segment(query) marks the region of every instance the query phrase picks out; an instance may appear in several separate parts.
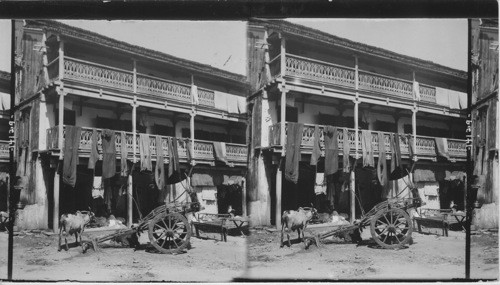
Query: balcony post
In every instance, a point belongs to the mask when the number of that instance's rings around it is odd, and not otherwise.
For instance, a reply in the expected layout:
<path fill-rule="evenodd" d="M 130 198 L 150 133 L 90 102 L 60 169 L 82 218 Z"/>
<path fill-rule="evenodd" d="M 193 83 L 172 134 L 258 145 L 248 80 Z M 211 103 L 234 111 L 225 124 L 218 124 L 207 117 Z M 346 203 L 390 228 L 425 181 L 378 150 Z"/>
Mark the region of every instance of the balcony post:
<path fill-rule="evenodd" d="M 359 102 L 360 104 L 359 95 L 357 91 L 356 92 L 356 97 L 354 101 L 354 117 L 355 139 L 355 161 L 354 163 L 356 164 L 359 157 L 359 122 L 358 118 L 359 114 Z M 350 218 L 350 222 L 353 223 L 355 219 L 355 175 L 354 171 L 351 171 L 351 180 L 350 203 L 350 207 L 351 211 Z M 355 169 L 355 167 L 352 168 Z"/>
<path fill-rule="evenodd" d="M 59 166 L 58 162 L 56 165 L 54 177 L 53 196 L 53 229 L 54 233 L 58 233 L 59 231 L 59 227 L 58 229 L 59 223 L 59 206 L 60 186 L 60 175 L 58 171 Z"/>
<path fill-rule="evenodd" d="M 281 218 L 282 208 L 281 210 L 282 202 L 282 177 L 281 163 L 285 156 L 286 149 L 286 95 L 287 91 L 283 83 L 280 87 L 281 92 L 280 109 L 280 144 L 282 149 L 281 152 L 281 159 L 278 165 L 276 176 L 276 202 L 275 221 L 277 229 L 281 229 Z"/>
<path fill-rule="evenodd" d="M 133 60 L 133 90 L 134 94 L 137 93 L 137 62 L 134 58 Z"/>
<path fill-rule="evenodd" d="M 359 109 L 360 98 L 359 100 L 359 65 L 358 58 L 355 54 L 354 58 L 355 60 L 355 89 L 354 110 L 354 118 L 355 140 L 355 162 L 356 164 L 359 157 Z M 356 187 L 355 180 L 355 172 L 351 170 L 350 181 L 351 186 L 350 197 L 350 222 L 353 223 L 355 219 L 355 191 Z"/>
<path fill-rule="evenodd" d="M 191 162 L 193 166 L 195 163 L 195 158 L 194 160 L 195 155 L 194 151 L 195 137 L 195 131 L 194 127 L 195 127 L 194 123 L 195 123 L 196 110 L 194 105 L 192 105 L 192 109 L 190 115 L 190 138 L 191 144 L 190 148 L 191 154 Z"/>
<path fill-rule="evenodd" d="M 43 76 L 45 84 L 47 84 L 49 83 L 48 64 L 47 49 L 46 44 L 46 32 L 44 32 L 42 38 L 42 47 L 41 52 L 42 50 L 43 71 Z"/>
<path fill-rule="evenodd" d="M 286 41 L 283 35 L 284 34 L 280 34 L 281 43 L 280 46 L 280 69 L 281 77 L 284 77 L 286 74 Z"/>
<path fill-rule="evenodd" d="M 412 129 L 413 143 L 412 145 L 414 153 L 414 161 L 418 160 L 417 159 L 416 139 L 417 134 L 416 133 L 417 128 L 416 121 L 416 117 L 418 109 L 416 102 L 414 102 L 414 105 L 412 109 Z"/>
<path fill-rule="evenodd" d="M 58 49 L 59 57 L 59 62 L 58 60 L 59 68 L 59 72 L 58 76 L 60 81 L 63 79 L 64 75 L 64 42 L 65 41 L 61 40 L 59 42 L 59 51 Z"/>
<path fill-rule="evenodd" d="M 128 197 L 127 202 L 127 217 L 128 215 L 127 223 L 127 227 L 131 227 L 133 220 L 133 200 L 132 202 L 133 196 L 133 179 L 131 173 L 128 177 L 127 193 Z M 137 161 L 136 156 L 136 128 L 137 106 L 138 106 L 136 97 L 134 94 L 134 99 L 131 104 L 132 108 L 132 131 L 133 161 L 134 166 Z M 122 147 L 125 142 L 122 142 Z"/>

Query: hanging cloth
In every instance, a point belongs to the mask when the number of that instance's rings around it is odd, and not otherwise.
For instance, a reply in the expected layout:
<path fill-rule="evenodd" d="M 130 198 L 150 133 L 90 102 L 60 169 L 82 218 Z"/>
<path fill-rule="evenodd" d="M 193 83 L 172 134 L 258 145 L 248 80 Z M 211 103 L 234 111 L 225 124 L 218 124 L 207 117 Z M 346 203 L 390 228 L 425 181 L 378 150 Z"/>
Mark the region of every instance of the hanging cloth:
<path fill-rule="evenodd" d="M 392 174 L 397 176 L 395 172 L 401 173 L 402 171 L 402 167 L 401 156 L 399 140 L 399 134 L 395 134 L 391 133 L 390 136 L 391 156 L 391 170 L 390 168 L 391 174 Z"/>
<path fill-rule="evenodd" d="M 91 139 L 91 143 L 90 154 L 88 164 L 88 169 L 94 169 L 95 167 L 96 162 L 99 160 L 98 145 L 98 134 L 97 130 L 94 129 L 92 132 Z"/>
<path fill-rule="evenodd" d="M 414 159 L 413 158 L 415 154 L 415 150 L 413 148 L 413 136 L 411 135 L 406 135 L 407 140 L 408 144 L 409 155 L 410 159 Z"/>
<path fill-rule="evenodd" d="M 107 129 L 103 129 L 102 132 L 102 142 L 103 156 L 102 175 L 103 179 L 109 178 L 113 177 L 116 173 L 116 159 L 115 136 L 115 131 Z"/>
<path fill-rule="evenodd" d="M 379 151 L 379 155 L 377 167 L 377 176 L 380 183 L 380 186 L 381 184 L 385 190 L 388 184 L 387 169 L 386 157 L 385 144 L 384 134 L 380 132 L 378 133 Z"/>
<path fill-rule="evenodd" d="M 226 152 L 226 146 L 224 142 L 213 142 L 214 155 L 214 159 L 217 161 L 224 162 L 222 163 L 228 164 Z"/>
<path fill-rule="evenodd" d="M 173 176 L 174 175 L 178 175 L 175 177 L 180 177 L 180 169 L 178 152 L 177 141 L 175 138 L 169 137 L 167 139 L 168 147 L 169 161 L 168 176 L 169 178 Z"/>
<path fill-rule="evenodd" d="M 285 168 L 285 178 L 297 185 L 299 173 L 300 149 L 302 139 L 303 129 L 303 123 L 288 123 L 288 128 L 286 140 L 286 145 Z"/>
<path fill-rule="evenodd" d="M 435 139 L 436 151 L 436 155 L 447 159 L 449 160 L 450 159 L 448 151 L 448 146 L 447 139 L 445 138 L 440 138 L 436 137 Z"/>
<path fill-rule="evenodd" d="M 325 175 L 330 175 L 336 173 L 338 170 L 338 142 L 337 127 L 330 126 L 326 126 L 325 131 Z"/>
<path fill-rule="evenodd" d="M 140 153 L 141 171 L 152 171 L 152 165 L 150 149 L 150 136 L 147 134 L 140 134 L 139 149 Z"/>
<path fill-rule="evenodd" d="M 323 173 L 319 173 L 317 172 L 316 174 L 314 190 L 316 195 L 325 194 L 326 196 L 327 187 L 325 179 L 325 174 Z"/>
<path fill-rule="evenodd" d="M 343 130 L 343 172 L 345 173 L 349 173 L 349 166 L 350 161 L 349 158 L 350 150 L 350 146 L 348 136 L 348 130 L 349 129 L 345 128 Z"/>
<path fill-rule="evenodd" d="M 121 131 L 121 166 L 120 168 L 121 176 L 124 177 L 128 176 L 128 167 L 127 163 L 128 151 L 126 141 L 126 135 L 124 131 Z"/>
<path fill-rule="evenodd" d="M 65 133 L 64 149 L 63 164 L 63 183 L 64 183 L 73 187 L 76 185 L 77 168 L 78 160 L 78 150 L 80 142 L 81 134 L 81 127 L 75 126 L 66 126 Z"/>
<path fill-rule="evenodd" d="M 155 181 L 157 186 L 159 190 L 163 189 L 165 185 L 165 181 L 164 162 L 164 158 L 162 145 L 162 141 L 161 137 L 157 135 L 156 138 L 156 158 L 155 177 Z"/>
<path fill-rule="evenodd" d="M 362 145 L 363 163 L 363 167 L 374 167 L 374 160 L 372 146 L 372 136 L 371 131 L 367 130 L 362 130 Z"/>
<path fill-rule="evenodd" d="M 313 147 L 311 156 L 310 165 L 317 165 L 318 159 L 319 159 L 321 155 L 320 138 L 320 130 L 318 125 L 316 125 L 314 129 L 313 138 Z"/>

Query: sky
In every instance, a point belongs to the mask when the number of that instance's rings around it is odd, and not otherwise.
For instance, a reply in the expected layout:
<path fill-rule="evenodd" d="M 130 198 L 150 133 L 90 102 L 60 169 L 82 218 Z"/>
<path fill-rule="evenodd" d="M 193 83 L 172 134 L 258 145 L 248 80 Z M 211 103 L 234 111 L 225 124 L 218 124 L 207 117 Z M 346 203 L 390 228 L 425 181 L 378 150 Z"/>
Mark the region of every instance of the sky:
<path fill-rule="evenodd" d="M 182 58 L 206 64 L 235 73 L 246 74 L 246 23 L 242 21 L 116 21 L 94 20 L 62 20 L 61 22 L 105 35 L 126 42 L 173 55 Z M 461 70 L 467 70 L 467 19 L 392 19 L 382 20 L 368 19 L 287 19 L 292 22 L 314 28 L 341 37 L 427 60 Z M 10 40 L 0 40 L 0 70 L 10 71 Z M 10 39 L 10 20 L 0 20 L 0 35 L 2 39 Z"/>

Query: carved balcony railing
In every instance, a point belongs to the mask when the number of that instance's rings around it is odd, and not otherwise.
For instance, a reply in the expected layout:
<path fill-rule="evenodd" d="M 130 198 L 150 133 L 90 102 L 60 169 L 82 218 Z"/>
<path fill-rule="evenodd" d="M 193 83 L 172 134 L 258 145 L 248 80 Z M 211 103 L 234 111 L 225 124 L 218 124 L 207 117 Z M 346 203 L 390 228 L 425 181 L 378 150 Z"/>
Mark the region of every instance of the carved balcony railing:
<path fill-rule="evenodd" d="M 359 70 L 359 86 L 360 90 L 372 91 L 390 94 L 395 96 L 399 96 L 404 97 L 408 99 L 413 99 L 413 82 L 399 79 L 387 76 L 383 76 L 378 74 Z"/>
<path fill-rule="evenodd" d="M 98 150 L 102 154 L 102 139 L 101 137 L 102 129 L 89 128 L 83 127 L 78 148 L 80 154 L 84 156 L 90 154 L 91 144 L 91 137 L 94 129 L 97 131 L 98 143 Z M 231 163 L 246 164 L 247 160 L 247 146 L 242 144 L 226 143 L 226 154 L 227 160 Z M 194 152 L 193 159 L 198 160 L 214 161 L 213 141 L 194 140 Z M 121 131 L 115 131 L 115 147 L 118 158 L 121 154 L 121 149 L 124 145 L 127 148 L 128 158 L 133 159 L 133 134 L 130 132 L 125 132 L 125 142 L 122 142 Z M 58 143 L 58 126 L 47 129 L 47 145 L 49 150 L 60 150 Z M 178 138 L 178 153 L 181 160 L 187 161 L 187 143 L 189 139 L 185 138 Z M 156 141 L 156 135 L 149 135 L 150 139 L 150 154 L 155 161 L 157 148 Z M 168 145 L 166 136 L 161 136 L 161 147 L 163 150 L 164 160 L 168 159 Z M 139 157 L 139 148 L 140 138 L 139 133 L 136 136 L 136 156 Z"/>
<path fill-rule="evenodd" d="M 286 54 L 285 63 L 286 69 L 284 73 L 280 71 L 280 54 L 270 61 L 270 68 L 272 77 L 285 76 L 289 76 L 301 78 L 316 82 L 329 84 L 347 88 L 355 89 L 355 69 L 351 67 L 340 65 L 313 59 L 290 54 Z M 411 81 L 370 72 L 362 70 L 358 70 L 359 90 L 364 91 L 380 93 L 401 97 L 412 100 L 413 98 L 413 82 Z M 422 101 L 436 103 L 436 88 L 431 86 L 420 84 L 419 89 Z"/>
<path fill-rule="evenodd" d="M 148 75 L 138 74 L 137 77 L 137 92 L 144 94 L 149 94 L 164 98 L 173 99 L 184 102 L 188 103 L 192 103 L 191 94 L 191 86 L 186 84 L 181 84 Z"/>
<path fill-rule="evenodd" d="M 95 84 L 99 86 L 108 87 L 124 90 L 132 90 L 133 86 L 133 72 L 116 68 L 73 58 L 65 57 L 64 62 L 64 78 L 79 81 L 86 83 Z"/>
<path fill-rule="evenodd" d="M 0 140 L 0 160 L 9 160 L 10 158 L 9 146 L 9 142 L 10 141 Z"/>
<path fill-rule="evenodd" d="M 134 80 L 134 76 L 132 71 L 122 69 L 99 64 L 65 56 L 64 61 L 64 78 L 69 80 L 76 81 L 101 87 L 111 88 L 129 92 L 133 92 Z M 191 85 L 172 81 L 144 74 L 137 73 L 136 80 L 137 91 L 139 94 L 160 97 L 160 98 L 171 99 L 190 104 L 192 103 Z M 198 88 L 199 105 L 215 108 L 214 95 L 214 91 L 203 88 Z M 47 71 L 51 80 L 57 80 L 59 77 L 59 57 L 48 63 Z"/>
<path fill-rule="evenodd" d="M 312 80 L 323 82 L 354 88 L 355 76 L 355 72 L 353 68 L 349 68 L 342 66 L 324 62 L 289 54 L 286 54 L 286 75 L 295 76 Z"/>
<path fill-rule="evenodd" d="M 416 136 L 416 156 L 435 157 L 436 153 L 435 138 L 424 136 Z M 447 139 L 448 147 L 448 152 L 451 158 L 466 159 L 466 148 L 465 140 L 453 139 Z M 391 133 L 387 132 L 383 132 L 371 131 L 371 143 L 375 155 L 377 156 L 380 146 L 378 133 L 382 133 L 384 138 L 383 144 L 387 154 L 391 154 L 390 141 L 390 137 Z M 315 125 L 309 124 L 304 124 L 302 135 L 301 148 L 307 151 L 312 150 L 314 141 L 314 133 Z M 270 126 L 269 135 L 270 146 L 280 146 L 280 131 L 281 125 L 278 123 Z M 412 136 L 408 134 L 400 134 L 399 138 L 401 154 L 407 157 L 409 156 L 409 138 Z M 351 128 L 345 128 L 347 131 L 349 145 L 351 153 L 355 154 L 355 130 Z M 338 144 L 339 150 L 343 150 L 343 144 L 344 128 L 337 128 Z M 320 132 L 320 145 L 323 152 L 324 149 L 324 132 L 325 126 L 318 125 Z M 362 135 L 360 130 L 358 133 L 358 148 L 361 153 L 362 147 Z M 285 134 L 287 131 L 287 124 L 285 124 Z"/>

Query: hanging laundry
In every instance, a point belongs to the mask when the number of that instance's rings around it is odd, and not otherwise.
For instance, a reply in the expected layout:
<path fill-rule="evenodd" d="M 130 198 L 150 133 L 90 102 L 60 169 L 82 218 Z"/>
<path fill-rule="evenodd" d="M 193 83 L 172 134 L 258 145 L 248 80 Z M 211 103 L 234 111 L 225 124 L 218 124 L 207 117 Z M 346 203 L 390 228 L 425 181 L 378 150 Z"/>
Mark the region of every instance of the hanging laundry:
<path fill-rule="evenodd" d="M 155 177 L 155 181 L 157 186 L 159 190 L 163 189 L 165 185 L 165 181 L 164 162 L 164 158 L 162 145 L 162 141 L 161 137 L 157 135 L 156 138 L 156 158 Z"/>
<path fill-rule="evenodd" d="M 321 155 L 320 140 L 320 130 L 318 125 L 316 125 L 314 129 L 313 138 L 313 147 L 311 156 L 310 165 L 317 165 L 318 159 L 319 159 Z"/>
<path fill-rule="evenodd" d="M 412 160 L 415 154 L 415 151 L 413 145 L 413 136 L 411 135 L 406 135 L 407 144 L 408 146 L 410 160 L 411 158 Z"/>
<path fill-rule="evenodd" d="M 126 141 L 126 135 L 124 131 L 121 131 L 121 165 L 120 170 L 122 178 L 123 177 L 128 176 L 128 170 L 127 159 L 128 153 Z"/>
<path fill-rule="evenodd" d="M 213 142 L 214 155 L 214 159 L 217 161 L 224 162 L 222 163 L 228 164 L 226 153 L 226 144 L 223 142 Z"/>
<path fill-rule="evenodd" d="M 186 152 L 188 163 L 192 163 L 191 162 L 193 159 L 192 148 L 192 144 L 190 139 L 186 139 L 184 140 L 184 144 L 186 151 Z"/>
<path fill-rule="evenodd" d="M 200 104 L 199 103 L 198 89 L 196 85 L 192 84 L 194 85 L 191 85 L 191 89 L 192 103 L 196 105 Z"/>
<path fill-rule="evenodd" d="M 90 154 L 88 164 L 88 169 L 94 169 L 95 167 L 96 162 L 99 160 L 98 145 L 98 133 L 96 129 L 95 128 L 92 132 L 91 139 L 91 143 Z"/>
<path fill-rule="evenodd" d="M 325 194 L 326 196 L 327 186 L 325 179 L 325 174 L 323 173 L 316 173 L 315 183 L 314 190 L 316 195 Z"/>
<path fill-rule="evenodd" d="M 65 133 L 64 149 L 63 164 L 63 183 L 74 187 L 76 183 L 77 170 L 78 158 L 78 150 L 80 142 L 81 136 L 81 127 L 75 126 L 66 126 Z"/>
<path fill-rule="evenodd" d="M 177 138 L 167 137 L 168 148 L 169 160 L 168 176 L 169 178 L 175 175 L 175 177 L 180 177 L 180 169 L 178 151 L 177 142 Z"/>
<path fill-rule="evenodd" d="M 324 141 L 325 145 L 325 175 L 330 175 L 336 173 L 338 170 L 338 140 L 337 127 L 326 126 L 325 131 L 325 137 Z"/>
<path fill-rule="evenodd" d="M 362 130 L 361 134 L 362 140 L 362 145 L 363 163 L 363 167 L 374 167 L 374 160 L 372 146 L 372 135 L 371 131 L 367 130 Z"/>
<path fill-rule="evenodd" d="M 391 176 L 395 177 L 399 176 L 402 172 L 402 165 L 400 148 L 399 139 L 399 134 L 395 134 L 391 133 L 390 135 L 391 155 Z"/>
<path fill-rule="evenodd" d="M 107 129 L 103 129 L 102 132 L 102 144 L 103 156 L 102 175 L 103 179 L 109 178 L 113 177 L 116 173 L 116 159 L 115 136 L 115 131 Z"/>
<path fill-rule="evenodd" d="M 348 136 L 348 130 L 349 129 L 345 128 L 343 130 L 343 171 L 344 173 L 348 173 L 350 170 L 349 171 L 350 163 L 349 165 L 350 160 L 349 158 L 350 150 L 350 146 Z"/>
<path fill-rule="evenodd" d="M 419 101 L 421 100 L 421 96 L 420 92 L 419 83 L 416 81 L 414 81 L 413 84 L 413 93 L 415 97 L 416 100 Z"/>
<path fill-rule="evenodd" d="M 436 136 L 435 141 L 436 151 L 436 155 L 447 159 L 449 160 L 450 159 L 448 151 L 448 146 L 447 139 L 445 138 L 437 138 Z"/>
<path fill-rule="evenodd" d="M 285 179 L 297 184 L 298 180 L 299 173 L 300 149 L 301 144 L 302 140 L 303 129 L 304 125 L 301 123 L 293 123 L 288 123 L 288 128 L 286 140 L 286 147 L 285 170 Z"/>
<path fill-rule="evenodd" d="M 141 167 L 141 171 L 152 171 L 152 163 L 150 149 L 150 136 L 147 134 L 140 134 L 139 139 L 139 147 L 140 157 Z"/>
<path fill-rule="evenodd" d="M 386 189 L 388 185 L 387 168 L 386 158 L 385 143 L 384 134 L 380 132 L 378 133 L 379 151 L 379 155 L 377 167 L 377 176 L 380 183 L 384 189 Z"/>

